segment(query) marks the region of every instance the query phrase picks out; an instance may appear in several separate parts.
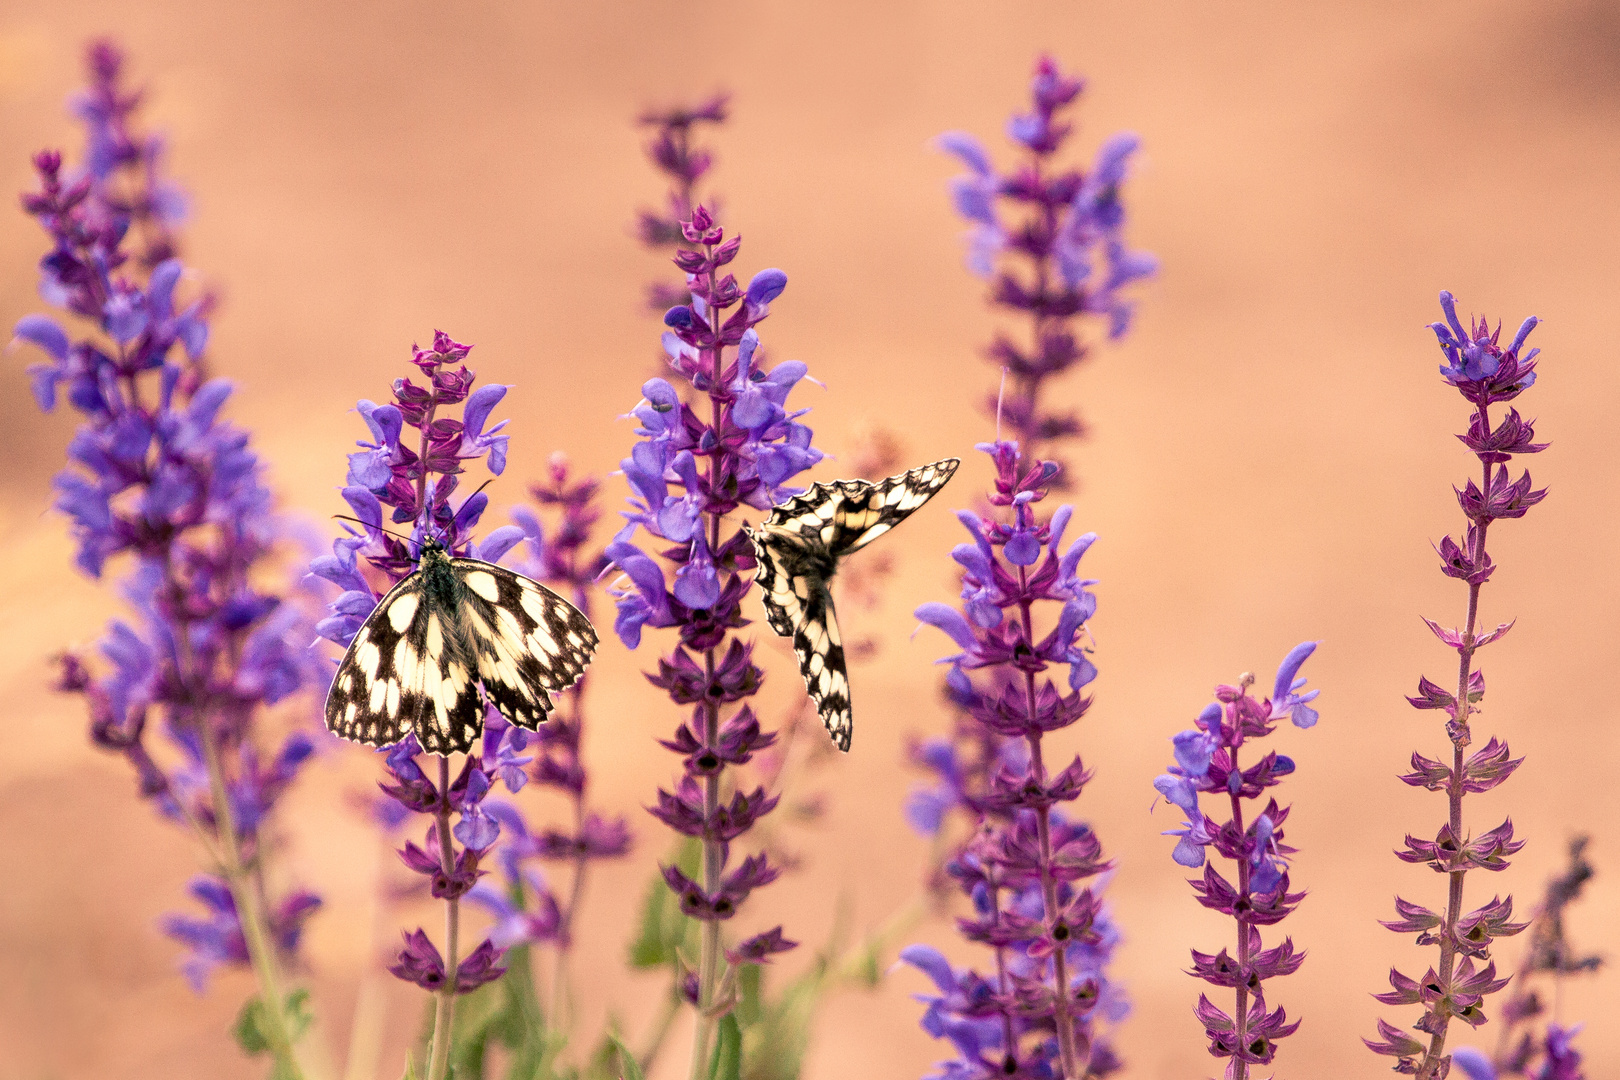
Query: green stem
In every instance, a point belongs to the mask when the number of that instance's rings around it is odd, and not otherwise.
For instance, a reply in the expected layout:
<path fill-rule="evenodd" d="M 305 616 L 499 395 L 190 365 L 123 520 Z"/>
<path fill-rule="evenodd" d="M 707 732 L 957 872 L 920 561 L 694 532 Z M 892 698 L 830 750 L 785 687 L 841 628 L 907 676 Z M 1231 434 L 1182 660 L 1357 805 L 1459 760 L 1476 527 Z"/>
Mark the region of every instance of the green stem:
<path fill-rule="evenodd" d="M 285 1013 L 285 999 L 281 991 L 275 954 L 263 921 L 263 913 L 242 865 L 236 830 L 215 732 L 205 717 L 198 726 L 202 742 L 218 830 L 217 852 L 221 858 L 225 877 L 235 904 L 250 962 L 261 990 L 262 1012 L 268 1029 L 264 1032 L 279 1069 L 295 1080 L 304 1075 L 296 1059 Z"/>
<path fill-rule="evenodd" d="M 439 991 L 435 1009 L 431 1056 L 427 1080 L 444 1080 L 448 1064 L 453 1025 L 458 972 L 459 900 L 453 897 L 446 901 L 445 957 L 445 982 Z M 440 806 L 437 819 L 441 864 L 447 876 L 454 875 L 455 866 L 450 834 L 448 793 L 450 785 L 448 757 L 440 756 L 439 761 Z"/>

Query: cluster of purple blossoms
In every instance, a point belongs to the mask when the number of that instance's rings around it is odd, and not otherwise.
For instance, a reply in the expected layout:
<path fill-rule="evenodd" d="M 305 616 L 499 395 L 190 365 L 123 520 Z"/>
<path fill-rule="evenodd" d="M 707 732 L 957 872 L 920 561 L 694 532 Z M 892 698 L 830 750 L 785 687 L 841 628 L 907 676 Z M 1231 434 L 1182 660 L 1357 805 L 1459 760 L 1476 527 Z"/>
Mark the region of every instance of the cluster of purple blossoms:
<path fill-rule="evenodd" d="M 721 125 L 728 117 L 729 95 L 721 92 L 694 106 L 676 106 L 661 110 L 647 110 L 638 121 L 655 132 L 645 149 L 647 156 L 670 183 L 664 210 L 643 210 L 638 213 L 637 232 L 645 247 L 661 252 L 682 247 L 685 240 L 681 226 L 691 218 L 697 206 L 697 185 L 713 166 L 713 151 L 694 143 L 694 132 L 704 124 Z M 661 313 L 673 306 L 691 303 L 691 291 L 660 279 L 648 285 L 647 298 L 650 309 Z M 719 216 L 720 204 L 712 196 L 706 202 L 710 216 Z"/>
<path fill-rule="evenodd" d="M 490 472 L 499 476 L 506 464 L 505 420 L 488 427 L 490 415 L 508 388 L 493 383 L 474 389 L 475 374 L 462 363 L 471 349 L 436 331 L 431 349 L 413 348 L 412 363 L 423 373 L 424 386 L 407 377 L 395 380 L 391 404 L 357 403 L 371 435 L 349 459 L 344 497 L 359 528 L 346 524 L 330 555 L 315 559 L 309 570 L 343 589 L 317 627 L 320 636 L 346 648 L 384 594 L 416 569 L 415 547 L 428 538 L 437 539 L 451 556 L 498 562 L 528 535 L 521 525 L 500 526 L 478 541 L 472 534 L 489 502 L 481 489 L 457 503 L 451 498 L 460 484 L 464 462 L 483 458 Z M 501 835 L 502 817 L 484 804 L 498 782 L 514 792 L 523 786 L 530 733 L 504 722 L 488 708 L 480 753 L 469 754 L 452 782 L 448 757 L 437 756 L 436 779 L 423 768 L 423 752 L 413 734 L 386 751 L 384 792 L 400 809 L 429 817 L 422 846 L 408 841 L 400 852 L 405 865 L 428 880 L 432 895 L 447 904 L 443 954 L 420 928 L 405 935 L 405 946 L 390 969 L 394 975 L 439 995 L 429 1077 L 442 1078 L 455 998 L 502 975 L 504 951 L 487 938 L 463 957 L 459 948 L 459 904 L 485 872 L 480 864 Z M 384 530 L 384 506 L 394 522 L 413 522 L 409 543 Z M 460 405 L 460 418 L 440 414 Z"/>
<path fill-rule="evenodd" d="M 1414 1026 L 1427 1041 L 1379 1019 L 1379 1040 L 1365 1040 L 1372 1051 L 1398 1058 L 1396 1071 L 1432 1080 L 1446 1076 L 1451 1059 L 1444 1053 L 1450 1018 L 1477 1028 L 1486 1022 L 1483 999 L 1508 983 L 1497 978 L 1489 947 L 1496 938 L 1517 934 L 1528 924 L 1512 922 L 1512 900 L 1496 898 L 1474 911 L 1463 912 L 1464 877 L 1472 869 L 1502 871 L 1524 842 L 1515 838 L 1511 820 L 1476 836 L 1468 834 L 1462 818 L 1463 795 L 1491 790 L 1507 779 L 1521 763 L 1496 737 L 1470 755 L 1464 753 L 1473 742 L 1469 718 L 1485 691 L 1483 673 L 1472 666 L 1476 651 L 1508 632 L 1511 622 L 1481 633 L 1477 626 L 1480 589 L 1496 569 L 1485 544 L 1492 521 L 1523 517 L 1547 492 L 1534 489 L 1528 472 L 1513 480 L 1507 466 L 1514 455 L 1537 453 L 1547 445 L 1534 442 L 1533 425 L 1511 408 L 1494 424 L 1490 406 L 1513 400 L 1535 383 L 1537 349 L 1520 352 L 1537 319 L 1526 319 L 1506 349 L 1500 345 L 1500 325 L 1493 331 L 1484 318 L 1466 328 L 1458 319 L 1452 294 L 1440 293 L 1445 322 L 1432 324 L 1445 358 L 1439 373 L 1472 407 L 1468 430 L 1458 436 L 1480 461 L 1481 478 L 1455 493 L 1468 525 L 1460 540 L 1446 537 L 1438 547 L 1442 572 L 1468 585 L 1466 624 L 1459 630 L 1425 619 L 1436 636 L 1459 654 L 1459 673 L 1455 693 L 1423 677 L 1410 703 L 1419 710 L 1443 710 L 1453 753 L 1450 765 L 1414 752 L 1405 783 L 1448 795 L 1448 817 L 1432 841 L 1408 835 L 1398 857 L 1448 876 L 1448 898 L 1443 914 L 1396 897 L 1398 920 L 1383 923 L 1392 931 L 1416 934 L 1418 945 L 1439 945 L 1439 962 L 1418 979 L 1391 969 L 1392 992 L 1376 995 L 1385 1004 L 1422 1006 L 1424 1013 Z"/>
<path fill-rule="evenodd" d="M 753 546 L 741 529 L 726 530 L 723 518 L 744 505 L 763 511 L 794 493 L 787 482 L 822 459 L 798 413 L 788 411 L 785 399 L 807 372 L 802 362 L 783 362 L 768 370 L 756 363 L 757 330 L 788 281 L 782 270 L 760 270 L 744 289 L 725 268 L 739 254 L 740 238 L 728 239 L 701 205 L 681 227 L 685 244 L 673 260 L 684 273 L 693 299 L 666 312 L 664 345 L 672 367 L 694 392 L 691 404 L 663 377 L 647 381 L 634 413 L 639 441 L 620 465 L 634 496 L 628 522 L 605 551 L 626 584 L 616 591 L 616 633 L 628 648 L 638 647 L 644 627 L 674 628 L 680 641 L 649 678 L 692 718 L 662 744 L 683 758 L 683 776 L 674 791 L 660 789 L 653 815 L 679 833 L 703 842 L 702 881 L 695 881 L 673 864 L 663 874 L 685 914 L 703 923 L 696 996 L 700 1019 L 693 1060 L 706 1062 L 712 1027 L 731 1006 L 722 985 L 720 922 L 732 918 L 752 891 L 776 879 L 780 870 L 764 855 L 750 856 L 731 866 L 730 846 L 778 803 L 762 786 L 720 799 L 726 767 L 743 765 L 774 741 L 748 704 L 764 676 L 752 658 L 753 644 L 732 633 L 749 622 L 742 609 L 755 565 Z M 726 952 L 734 969 L 791 946 L 775 928 Z M 674 567 L 673 582 L 666 578 L 664 564 L 631 542 L 638 528 L 666 545 L 660 554 Z M 722 721 L 726 707 L 741 704 Z"/>
<path fill-rule="evenodd" d="M 1205 868 L 1202 878 L 1189 881 L 1203 906 L 1233 918 L 1237 924 L 1237 954 L 1192 952 L 1194 975 L 1212 986 L 1235 991 L 1235 1008 L 1229 1014 L 1201 994 L 1195 1012 L 1210 1039 L 1209 1053 L 1228 1060 L 1227 1080 L 1247 1080 L 1253 1065 L 1271 1064 L 1279 1041 L 1299 1028 L 1280 1006 L 1268 1013 L 1263 981 L 1298 970 L 1304 958 L 1289 938 L 1271 948 L 1264 948 L 1259 927 L 1276 925 L 1294 910 L 1305 894 L 1290 892 L 1286 857 L 1295 850 L 1284 843 L 1283 826 L 1289 811 L 1269 797 L 1265 808 L 1246 822 L 1243 800 L 1255 800 L 1296 769 L 1293 760 L 1272 750 L 1247 767 L 1239 765 L 1239 753 L 1247 740 L 1263 738 L 1286 716 L 1299 728 L 1314 727 L 1319 715 L 1310 705 L 1320 691 L 1304 692 L 1299 670 L 1317 646 L 1309 641 L 1292 649 L 1279 668 L 1271 697 L 1258 701 L 1248 693 L 1254 678 L 1246 674 L 1237 686 L 1216 686 L 1216 699 L 1197 716 L 1194 727 L 1173 737 L 1175 764 L 1153 782 L 1155 789 L 1187 817 L 1183 828 L 1168 833 L 1180 837 L 1172 856 L 1180 866 Z M 1201 792 L 1227 796 L 1231 817 L 1222 823 L 1204 814 L 1199 802 Z M 1236 884 L 1224 877 L 1206 860 L 1206 847 L 1237 865 Z"/>
<path fill-rule="evenodd" d="M 912 946 L 901 957 L 929 974 L 944 996 L 930 999 L 924 1029 L 951 1040 L 960 1056 L 937 1075 L 950 1080 L 997 1076 L 1104 1076 L 1120 1067 L 1096 1020 L 1122 1020 L 1126 1003 L 1104 973 L 1117 937 L 1092 886 L 1082 884 L 1110 867 L 1091 828 L 1066 818 L 1058 807 L 1077 798 L 1089 776 L 1078 756 L 1056 773 L 1045 762 L 1043 738 L 1076 722 L 1091 705 L 1081 692 L 1098 674 L 1081 641 L 1097 603 L 1078 567 L 1095 534 L 1062 544 L 1073 508 L 1062 505 L 1046 524 L 1035 513 L 1059 467 L 1051 461 L 1027 462 L 1014 442 L 980 445 L 996 464 L 996 486 L 988 501 L 1005 512 L 1007 520 L 986 519 L 966 510 L 957 513 L 973 539 L 951 553 L 962 568 L 962 609 L 939 603 L 923 604 L 917 618 L 946 632 L 962 651 L 949 658 L 948 693 L 953 703 L 986 733 L 971 773 L 951 742 L 925 743 L 921 755 L 939 776 L 939 787 L 914 799 L 908 813 L 914 824 L 937 831 L 947 807 L 962 807 L 979 822 L 974 838 L 946 865 L 946 873 L 971 900 L 974 915 L 958 921 L 963 935 L 995 950 L 995 976 L 953 971 L 933 949 Z M 1035 616 L 1052 609 L 1051 629 L 1039 635 Z M 1046 673 L 1066 668 L 1060 685 Z"/>
<path fill-rule="evenodd" d="M 262 709 L 311 686 L 317 674 L 301 641 L 308 624 L 297 602 L 264 584 L 284 533 L 246 433 L 219 417 L 232 386 L 205 376 L 208 298 L 182 302 L 184 269 L 173 253 L 181 198 L 157 173 L 160 142 L 137 134 L 132 118 L 141 96 L 122 86 L 122 54 L 107 42 L 90 48 L 91 88 L 74 102 L 90 133 L 86 165 L 68 170 L 56 151 L 34 156 L 40 188 L 23 196 L 23 207 L 47 232 L 53 248 L 40 262 L 42 297 L 77 317 L 82 337 L 47 316 L 27 316 L 16 325 L 15 336 L 41 349 L 48 360 L 29 369 L 36 401 L 49 412 L 63 395 L 83 420 L 67 451 L 72 465 L 55 477 L 56 507 L 71 520 L 79 568 L 100 579 L 110 561 L 127 556 L 132 564 L 119 589 L 138 618 L 113 621 L 99 649 L 109 669 L 99 676 L 77 655 L 63 657 L 58 688 L 86 697 L 93 743 L 128 760 L 141 791 L 166 817 L 193 827 L 218 869 L 192 882 L 207 917 L 169 916 L 164 928 L 193 949 L 183 968 L 198 990 L 217 965 L 252 966 L 268 1003 L 269 1044 L 283 1066 L 295 1069 L 279 986 L 282 970 L 295 965 L 302 926 L 321 902 L 300 889 L 274 896 L 264 832 L 266 820 L 314 750 L 309 735 L 296 730 L 275 743 L 264 729 Z M 162 745 L 149 738 L 148 721 L 160 718 Z M 140 252 L 131 252 L 133 234 L 146 236 Z"/>
<path fill-rule="evenodd" d="M 1514 1077 L 1536 1080 L 1584 1080 L 1580 1054 L 1572 1044 L 1583 1025 L 1562 1025 L 1556 1016 L 1562 980 L 1573 975 L 1596 971 L 1603 965 L 1601 956 L 1579 953 L 1568 940 L 1565 911 L 1577 900 L 1595 871 L 1584 855 L 1589 838 L 1580 835 L 1570 842 L 1568 867 L 1549 881 L 1545 896 L 1532 917 L 1526 954 L 1513 981 L 1513 990 L 1502 1008 L 1502 1026 L 1494 1054 L 1488 1055 L 1473 1047 L 1460 1047 L 1453 1053 L 1453 1065 L 1470 1080 L 1503 1080 Z M 1536 986 L 1537 977 L 1548 977 L 1554 982 L 1552 1017 Z"/>
<path fill-rule="evenodd" d="M 583 901 L 589 869 L 594 861 L 625 856 L 632 840 L 624 817 L 608 818 L 590 809 L 587 802 L 588 772 L 580 751 L 586 723 L 584 698 L 589 672 L 573 687 L 555 696 L 557 708 L 528 740 L 533 758 L 510 759 L 506 784 L 515 793 L 527 780 L 560 793 L 569 803 L 571 820 L 567 825 L 532 829 L 515 804 L 492 797 L 484 807 L 502 823 L 506 838 L 498 853 L 502 879 L 500 887 L 482 882 L 467 897 L 487 909 L 495 920 L 490 939 L 502 949 L 547 943 L 556 953 L 551 1018 L 568 1015 L 568 963 L 574 943 L 573 927 Z M 526 506 L 513 509 L 512 516 L 526 534 L 513 568 L 565 595 L 589 618 L 594 583 L 606 565 L 605 556 L 591 544 L 593 527 L 601 516 L 596 500 L 600 485 L 594 477 L 573 478 L 565 457 L 556 453 L 549 464 L 548 483 L 531 485 L 531 495 L 553 519 L 550 536 L 540 516 Z M 561 900 L 534 862 L 567 865 L 572 879 Z M 493 711 L 486 723 L 486 759 L 508 725 Z M 515 966 L 527 962 L 520 951 L 512 956 Z"/>
<path fill-rule="evenodd" d="M 983 145 L 971 135 L 955 131 L 939 137 L 938 146 L 958 158 L 970 171 L 952 182 L 956 210 L 972 224 L 967 265 L 975 274 L 992 280 L 991 304 L 1026 315 L 1033 321 L 1027 344 L 999 333 L 987 350 L 988 359 L 1011 376 L 1006 395 L 992 395 L 989 403 L 1029 456 L 1050 454 L 1047 442 L 1080 436 L 1084 427 L 1074 410 L 1055 409 L 1040 397 L 1045 383 L 1082 362 L 1088 354 L 1071 325 L 1078 316 L 1101 315 L 1109 321 L 1109 339 L 1118 340 L 1128 331 L 1134 306 L 1124 293 L 1133 283 L 1154 274 L 1157 263 L 1151 255 L 1126 248 L 1123 236 L 1125 216 L 1120 190 L 1139 140 L 1132 134 L 1118 134 L 1104 144 L 1089 171 L 1057 167 L 1054 158 L 1074 128 L 1062 115 L 1083 91 L 1083 80 L 1065 75 L 1050 57 L 1039 59 L 1032 82 L 1032 109 L 1009 119 L 1008 134 L 1026 156 L 1015 172 L 997 173 Z M 1006 211 L 1023 216 L 1013 224 L 1003 218 Z"/>

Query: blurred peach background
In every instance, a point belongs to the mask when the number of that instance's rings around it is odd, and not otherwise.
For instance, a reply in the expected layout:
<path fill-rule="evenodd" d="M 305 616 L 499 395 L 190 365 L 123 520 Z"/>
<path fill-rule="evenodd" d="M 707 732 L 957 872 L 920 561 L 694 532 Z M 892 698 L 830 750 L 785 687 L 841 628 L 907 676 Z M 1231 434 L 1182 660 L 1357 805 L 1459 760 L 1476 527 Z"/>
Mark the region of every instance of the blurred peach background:
<path fill-rule="evenodd" d="M 1145 148 L 1129 190 L 1133 242 L 1162 258 L 1132 335 L 1063 385 L 1094 427 L 1080 453 L 1077 521 L 1103 537 L 1087 558 L 1099 586 L 1097 706 L 1070 736 L 1097 775 L 1079 805 L 1120 866 L 1109 892 L 1127 937 L 1118 966 L 1137 1006 L 1119 1041 L 1135 1078 L 1207 1075 L 1186 949 L 1225 944 L 1230 928 L 1199 910 L 1171 860 L 1149 784 L 1214 683 L 1273 668 L 1296 641 L 1323 640 L 1306 673 L 1322 691 L 1320 726 L 1277 736 L 1300 769 L 1287 785 L 1296 878 L 1312 895 L 1286 927 L 1311 957 L 1273 996 L 1306 1023 L 1278 1058 L 1280 1076 L 1384 1076 L 1385 1063 L 1362 1050 L 1390 964 L 1421 972 L 1432 956 L 1378 926 L 1397 890 L 1433 906 L 1440 880 L 1390 854 L 1404 832 L 1433 833 L 1444 801 L 1396 781 L 1412 750 L 1444 746 L 1434 713 L 1414 714 L 1401 695 L 1452 663 L 1418 618 L 1458 621 L 1465 590 L 1439 574 L 1429 544 L 1460 525 L 1448 486 L 1468 474 L 1462 403 L 1435 375 L 1439 289 L 1509 325 L 1541 315 L 1542 380 L 1520 404 L 1554 446 L 1531 465 L 1552 496 L 1528 518 L 1492 530 L 1498 575 L 1485 592 L 1483 621 L 1520 621 L 1483 659 L 1491 691 L 1476 732 L 1502 734 L 1528 762 L 1509 785 L 1466 804 L 1479 830 L 1510 814 L 1530 845 L 1501 877 L 1470 876 L 1470 900 L 1509 890 L 1528 909 L 1576 830 L 1591 830 L 1599 876 L 1570 921 L 1579 944 L 1620 954 L 1620 811 L 1614 695 L 1616 403 L 1612 297 L 1620 280 L 1620 11 L 1598 0 L 1207 4 L 934 3 L 208 3 L 10 0 L 0 18 L 0 192 L 26 187 L 32 149 L 81 144 L 61 102 L 81 82 L 80 45 L 92 33 L 117 34 L 151 93 L 147 121 L 172 136 L 171 172 L 196 195 L 186 259 L 225 290 L 211 355 L 240 386 L 231 415 L 252 430 L 286 505 L 329 532 L 360 397 L 378 398 L 436 326 L 469 343 L 482 379 L 511 383 L 512 465 L 492 496 L 509 505 L 559 447 L 592 471 L 612 470 L 632 439 L 624 414 L 657 354 L 657 322 L 639 307 L 644 281 L 669 271 L 634 242 L 633 211 L 661 196 L 630 121 L 643 106 L 732 89 L 735 118 L 716 139 L 726 222 L 746 237 L 738 273 L 779 265 L 792 280 L 763 333 L 776 357 L 803 359 L 828 388 L 801 390 L 823 446 L 847 453 L 865 425 L 893 427 L 910 462 L 963 453 L 990 431 L 975 407 L 994 376 L 977 354 L 993 327 L 943 189 L 954 168 L 927 141 L 949 127 L 981 133 L 1005 162 L 1004 116 L 1024 103 L 1032 59 L 1046 49 L 1091 80 L 1079 114 L 1085 155 L 1116 129 L 1137 130 Z M 0 905 L 0 1078 L 258 1076 L 224 1034 L 250 983 L 227 975 L 198 1000 L 173 969 L 179 952 L 155 927 L 201 864 L 190 842 L 138 804 L 125 769 L 89 748 L 78 703 L 45 690 L 51 653 L 93 639 L 115 601 L 71 570 L 64 523 L 45 509 L 73 419 L 37 414 L 12 354 L 0 503 L 0 682 L 10 706 L 0 772 L 0 833 L 10 871 Z M 803 841 L 807 870 L 766 892 L 747 918 L 813 944 L 825 939 L 839 902 L 870 926 L 912 896 L 926 854 L 900 818 L 905 736 L 943 729 L 931 661 L 948 649 L 932 630 L 908 642 L 915 604 L 955 596 L 948 554 L 959 529 L 941 505 L 885 541 L 899 569 L 870 627 L 886 635 L 884 661 L 856 670 L 856 751 L 823 771 L 830 816 Z M 670 709 L 634 673 L 654 660 L 611 643 L 601 653 L 589 753 L 597 802 L 632 816 L 639 854 L 596 878 L 581 949 L 587 1023 L 612 1008 L 642 1031 L 660 982 L 619 972 L 630 916 L 666 835 L 638 809 L 670 774 Z M 368 754 L 340 748 L 320 761 L 286 808 L 287 865 L 328 899 L 308 941 L 325 1039 L 341 1047 L 360 986 L 405 915 L 374 917 L 373 892 L 389 856 L 345 803 L 377 773 Z M 945 1052 L 916 1027 L 921 976 L 901 970 L 874 993 L 845 992 L 822 1011 L 806 1077 L 916 1077 Z M 1589 1076 L 1620 1069 L 1620 983 L 1609 971 L 1567 987 L 1566 1017 L 1585 1020 Z M 0 214 L 0 325 L 32 311 L 40 233 L 15 210 Z M 388 1077 L 416 1024 L 416 992 L 384 978 Z M 785 708 L 797 686 L 787 652 L 772 651 L 770 700 Z M 939 920 L 913 936 L 980 960 Z M 989 474 L 974 461 L 946 497 L 961 506 Z"/>

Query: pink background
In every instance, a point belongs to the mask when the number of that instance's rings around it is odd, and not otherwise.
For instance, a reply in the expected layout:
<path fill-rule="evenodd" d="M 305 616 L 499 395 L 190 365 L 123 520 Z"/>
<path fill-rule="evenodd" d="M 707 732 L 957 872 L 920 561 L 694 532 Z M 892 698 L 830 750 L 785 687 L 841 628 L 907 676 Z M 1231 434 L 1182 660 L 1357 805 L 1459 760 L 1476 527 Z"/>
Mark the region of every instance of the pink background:
<path fill-rule="evenodd" d="M 643 105 L 733 89 L 736 116 L 717 141 L 726 222 L 746 236 L 740 272 L 782 266 L 793 280 L 763 331 L 776 357 L 804 359 L 828 389 L 804 388 L 822 446 L 846 454 L 864 425 L 891 426 L 912 463 L 962 453 L 991 432 L 975 407 L 994 375 L 977 357 L 995 322 L 966 272 L 944 185 L 953 168 L 927 141 L 949 127 L 981 133 L 1006 162 L 1001 130 L 1043 48 L 1092 79 L 1080 116 L 1084 151 L 1125 127 L 1145 142 L 1129 192 L 1133 242 L 1163 259 L 1132 336 L 1061 387 L 1095 429 L 1079 454 L 1078 523 L 1103 537 L 1087 558 L 1099 595 L 1096 707 L 1065 739 L 1098 774 L 1079 805 L 1120 865 L 1110 893 L 1128 937 L 1117 966 L 1137 1004 L 1120 1041 L 1134 1078 L 1208 1074 L 1186 949 L 1226 944 L 1230 928 L 1198 909 L 1158 830 L 1175 826 L 1149 785 L 1214 683 L 1273 667 L 1298 640 L 1324 641 L 1306 672 L 1323 692 L 1319 727 L 1276 737 L 1300 767 L 1287 786 L 1296 878 L 1312 895 L 1286 926 L 1311 957 L 1271 995 L 1306 1022 L 1279 1057 L 1279 1076 L 1384 1076 L 1386 1064 L 1361 1050 L 1391 963 L 1419 975 L 1434 955 L 1378 927 L 1396 891 L 1438 906 L 1440 880 L 1390 854 L 1406 830 L 1433 835 L 1444 802 L 1395 780 L 1413 749 L 1443 749 L 1435 713 L 1414 714 L 1400 696 L 1452 664 L 1417 616 L 1458 621 L 1465 590 L 1439 574 L 1429 544 L 1460 524 L 1447 487 L 1470 473 L 1461 401 L 1435 377 L 1438 289 L 1509 323 L 1538 314 L 1543 380 L 1521 404 L 1554 447 L 1531 464 L 1553 493 L 1528 519 L 1492 530 L 1499 577 L 1485 589 L 1484 622 L 1521 621 L 1483 660 L 1491 691 L 1475 731 L 1504 735 L 1529 761 L 1505 788 L 1466 804 L 1477 831 L 1510 814 L 1530 845 L 1501 877 L 1470 876 L 1470 901 L 1509 890 L 1528 908 L 1575 830 L 1593 830 L 1600 876 L 1570 922 L 1582 946 L 1620 953 L 1614 698 L 1615 284 L 1620 175 L 1620 14 L 1602 3 L 1126 4 L 558 4 L 106 3 L 11 0 L 0 22 L 0 192 L 24 188 L 34 147 L 80 144 L 60 102 L 80 82 L 79 45 L 91 33 L 116 32 L 152 91 L 148 120 L 172 135 L 173 171 L 196 196 L 187 259 L 225 290 L 212 357 L 240 386 L 230 414 L 252 429 L 285 504 L 329 534 L 358 397 L 379 398 L 436 326 L 469 343 L 481 378 L 512 384 L 513 464 L 491 495 L 508 506 L 558 447 L 587 469 L 609 471 L 632 441 L 624 414 L 655 359 L 658 324 L 638 306 L 644 281 L 670 271 L 636 246 L 629 223 L 661 190 L 629 122 Z M 10 869 L 0 900 L 0 1077 L 259 1076 L 222 1034 L 250 984 L 234 974 L 194 999 L 155 924 L 200 865 L 195 848 L 136 801 L 126 770 L 87 746 L 79 704 L 45 690 L 50 655 L 91 638 L 115 607 L 107 590 L 72 573 L 62 520 L 43 510 L 73 419 L 35 413 L 15 354 L 4 409 L 8 466 L 0 477 L 0 682 L 10 707 L 0 773 L 0 845 Z M 750 905 L 740 930 L 784 923 L 804 943 L 823 942 L 841 904 L 857 927 L 874 925 L 913 895 L 926 851 L 901 820 L 904 737 L 943 728 L 931 661 L 948 650 L 932 630 L 908 642 L 915 604 L 952 597 L 950 506 L 967 503 L 989 472 L 973 460 L 943 499 L 885 543 L 899 569 L 867 630 L 885 634 L 884 660 L 855 671 L 856 751 L 816 772 L 829 817 L 798 837 L 806 868 Z M 328 898 L 308 941 L 325 1040 L 341 1049 L 364 974 L 387 1007 L 381 1075 L 391 1077 L 417 1019 L 417 993 L 376 975 L 400 923 L 436 915 L 375 912 L 376 884 L 392 857 L 346 805 L 377 773 L 368 754 L 340 748 L 321 760 L 286 806 L 284 866 Z M 586 1026 L 612 1008 L 642 1032 L 661 983 L 620 974 L 627 922 L 667 834 L 638 809 L 671 774 L 671 711 L 634 673 L 654 659 L 603 648 L 588 751 L 597 803 L 632 816 L 639 857 L 596 878 L 580 948 Z M 829 1001 L 818 1022 L 807 1078 L 917 1076 L 943 1052 L 916 1027 L 922 978 L 907 971 Z M 1565 1015 L 1588 1020 L 1589 1076 L 1620 1069 L 1617 982 L 1607 974 L 1568 987 Z M 40 308 L 31 268 L 43 245 L 33 223 L 0 213 L 0 324 Z M 797 692 L 789 654 L 770 641 L 767 707 L 778 716 Z M 936 918 L 911 936 L 979 960 Z M 679 1075 L 684 1049 L 672 1045 L 658 1077 Z"/>

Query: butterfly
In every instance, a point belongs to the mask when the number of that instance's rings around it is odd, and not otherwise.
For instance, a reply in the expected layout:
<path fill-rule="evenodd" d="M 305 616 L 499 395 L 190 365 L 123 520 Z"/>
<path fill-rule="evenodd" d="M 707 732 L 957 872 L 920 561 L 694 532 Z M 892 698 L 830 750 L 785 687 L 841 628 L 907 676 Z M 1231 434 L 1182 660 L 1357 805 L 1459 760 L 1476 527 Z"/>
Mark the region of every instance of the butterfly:
<path fill-rule="evenodd" d="M 413 732 L 426 751 L 440 755 L 469 750 L 482 731 L 485 706 L 477 690 L 512 723 L 534 731 L 553 707 L 550 694 L 575 684 L 590 661 L 599 638 L 590 622 L 574 605 L 536 582 L 493 563 L 449 556 L 442 544 L 430 538 L 422 543 L 417 570 L 394 586 L 362 624 L 340 664 L 326 701 L 326 727 L 341 737 L 379 747 L 395 744 Z"/>
<path fill-rule="evenodd" d="M 743 526 L 757 551 L 757 580 L 770 627 L 779 635 L 792 638 L 806 687 L 836 745 L 847 752 L 852 738 L 852 715 L 844 652 L 828 582 L 834 575 L 841 559 L 884 534 L 919 508 L 951 479 L 960 461 L 948 458 L 874 483 L 860 480 L 815 484 L 811 489 L 774 508 L 766 521 L 756 529 Z"/>

